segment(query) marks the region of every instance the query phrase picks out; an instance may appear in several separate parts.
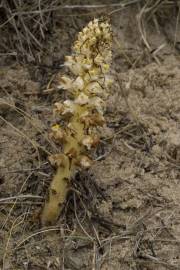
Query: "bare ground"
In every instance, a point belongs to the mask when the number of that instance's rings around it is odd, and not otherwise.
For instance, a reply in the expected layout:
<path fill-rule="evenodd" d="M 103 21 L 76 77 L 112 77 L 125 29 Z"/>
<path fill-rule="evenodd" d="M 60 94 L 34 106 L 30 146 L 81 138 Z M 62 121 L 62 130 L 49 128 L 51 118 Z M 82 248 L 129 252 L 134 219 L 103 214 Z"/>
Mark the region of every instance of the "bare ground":
<path fill-rule="evenodd" d="M 111 270 L 125 269 L 151 270 L 180 269 L 180 146 L 180 60 L 178 48 L 178 37 L 177 18 L 171 10 L 150 19 L 142 29 L 139 23 L 140 10 L 136 5 L 111 15 L 114 34 L 114 59 L 112 73 L 114 77 L 114 83 L 108 100 L 106 116 L 107 126 L 102 129 L 102 142 L 94 155 L 97 160 L 89 171 L 78 173 L 73 181 L 73 187 L 58 223 L 54 226 L 46 228 L 40 226 L 38 218 L 53 171 L 47 160 L 48 155 L 59 150 L 48 138 L 48 131 L 53 121 L 52 112 L 53 102 L 64 98 L 64 94 L 56 89 L 56 80 L 64 72 L 63 67 L 58 71 L 65 55 L 70 53 L 70 47 L 75 35 L 90 18 L 63 18 L 52 35 L 50 35 L 44 50 L 41 65 L 21 65 L 11 59 L 3 59 L 0 74 L 0 214 L 0 269 L 6 270 L 37 269 L 93 269 Z"/>

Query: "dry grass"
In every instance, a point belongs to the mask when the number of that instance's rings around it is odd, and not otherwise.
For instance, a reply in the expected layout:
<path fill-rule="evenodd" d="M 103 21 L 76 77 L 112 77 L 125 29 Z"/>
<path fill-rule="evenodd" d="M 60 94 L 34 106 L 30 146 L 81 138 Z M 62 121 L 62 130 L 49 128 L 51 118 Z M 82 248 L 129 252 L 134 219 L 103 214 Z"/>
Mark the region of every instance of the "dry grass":
<path fill-rule="evenodd" d="M 179 246 L 180 242 L 177 236 L 172 233 L 171 222 L 178 222 L 179 216 L 177 205 L 169 205 L 165 202 L 158 209 L 153 208 L 144 215 L 139 215 L 129 228 L 124 224 L 118 224 L 100 214 L 97 207 L 99 202 L 108 199 L 106 194 L 89 173 L 77 174 L 68 200 L 58 225 L 54 227 L 40 228 L 36 216 L 36 210 L 41 208 L 52 170 L 47 163 L 47 154 L 56 151 L 56 146 L 49 142 L 47 130 L 49 127 L 45 130 L 37 123 L 35 117 L 30 114 L 27 108 L 23 110 L 17 106 L 11 104 L 4 100 L 0 100 L 0 105 L 5 104 L 8 108 L 8 115 L 11 109 L 18 114 L 17 118 L 22 116 L 35 137 L 37 132 L 43 141 L 39 141 L 20 126 L 16 126 L 5 114 L 0 117 L 1 123 L 14 133 L 15 138 L 28 146 L 23 149 L 29 156 L 29 149 L 34 149 L 37 153 L 36 162 L 32 162 L 31 167 L 21 169 L 13 167 L 7 161 L 6 173 L 11 177 L 19 177 L 20 185 L 16 194 L 8 195 L 8 193 L 0 199 L 1 216 L 3 221 L 1 228 L 2 232 L 7 232 L 3 237 L 3 247 L 0 251 L 3 259 L 0 263 L 3 270 L 9 267 L 9 263 L 18 257 L 17 262 L 19 269 L 26 268 L 21 263 L 29 262 L 27 269 L 33 267 L 38 269 L 79 269 L 74 257 L 72 260 L 68 254 L 69 250 L 76 252 L 81 259 L 83 247 L 85 253 L 90 253 L 91 263 L 88 269 L 96 270 L 101 269 L 106 262 L 109 266 L 118 256 L 114 252 L 113 245 L 118 245 L 122 251 L 128 241 L 128 253 L 132 254 L 128 258 L 129 269 L 180 269 L 179 263 L 171 263 L 164 257 L 157 257 L 156 252 L 161 245 L 171 244 L 172 246 Z M 43 48 L 46 38 L 49 34 L 49 30 L 53 28 L 53 21 L 56 12 L 62 12 L 62 1 L 54 0 L 24 1 L 9 0 L 1 2 L 0 11 L 1 19 L 0 34 L 3 38 L 0 44 L 0 55 L 18 57 L 28 60 L 35 59 L 35 54 Z M 62 13 L 66 13 L 70 16 L 76 16 L 79 12 L 85 15 L 94 13 L 97 8 L 99 12 L 110 13 L 111 17 L 132 5 L 139 9 L 137 18 L 140 36 L 144 46 L 153 61 L 161 65 L 158 55 L 162 48 L 158 48 L 154 51 L 151 47 L 151 42 L 147 34 L 148 24 L 153 23 L 158 31 L 161 21 L 169 12 L 174 11 L 177 17 L 173 43 L 175 47 L 178 40 L 177 31 L 179 24 L 179 6 L 178 1 L 164 1 L 154 0 L 140 1 L 127 0 L 111 6 L 111 10 L 107 11 L 106 4 L 101 3 L 85 4 L 69 4 L 64 7 Z M 130 152 L 143 151 L 149 144 L 147 137 L 147 132 L 141 124 L 127 99 L 119 82 L 123 98 L 132 117 L 131 121 L 124 116 L 121 122 L 113 120 L 110 124 L 115 125 L 116 133 L 109 139 L 103 141 L 101 152 L 96 158 L 97 160 L 107 158 L 114 145 L 116 139 L 123 142 Z M 55 260 L 54 246 L 58 249 L 60 245 L 61 264 Z M 124 55 L 132 70 L 136 65 L 124 53 Z M 34 180 L 41 190 L 35 193 L 31 184 Z M 13 137 L 9 132 L 0 147 Z M 47 96 L 54 94 L 50 87 L 47 87 Z M 160 225 L 152 227 L 151 226 L 158 217 Z M 168 165 L 164 170 L 173 170 Z M 163 236 L 164 231 L 168 236 Z M 119 46 L 117 39 L 115 44 Z M 45 106 L 51 105 L 45 102 Z M 8 34 L 14 32 L 13 36 Z M 39 99 L 44 100 L 40 95 Z M 31 160 L 36 160 L 32 156 Z"/>
<path fill-rule="evenodd" d="M 0 56 L 12 56 L 21 60 L 25 60 L 29 62 L 36 61 L 41 62 L 41 53 L 44 47 L 45 42 L 48 35 L 53 32 L 53 30 L 56 26 L 57 21 L 62 16 L 79 16 L 94 15 L 97 13 L 101 13 L 108 14 L 108 16 L 112 16 L 116 13 L 128 8 L 130 5 L 139 6 L 140 11 L 138 16 L 139 28 L 143 41 L 148 50 L 157 63 L 159 63 L 158 57 L 156 55 L 161 48 L 157 48 L 157 50 L 152 52 L 146 33 L 146 22 L 152 19 L 158 28 L 157 12 L 163 14 L 163 10 L 166 11 L 174 8 L 179 10 L 179 6 L 178 1 L 171 1 L 167 0 L 163 1 L 159 0 L 124 0 L 117 3 L 110 3 L 106 1 L 102 2 L 97 1 L 88 3 L 86 3 L 79 1 L 73 1 L 73 4 L 67 4 L 60 0 L 48 1 L 50 0 L 26 1 L 7 0 L 5 1 L 1 1 L 0 10 L 0 33 L 1 37 L 0 50 Z"/>
<path fill-rule="evenodd" d="M 56 0 L 52 1 L 47 0 L 31 1 L 24 1 L 8 0 L 6 1 L 2 1 L 0 8 L 1 21 L 0 30 L 3 37 L 1 44 L 1 53 L 9 54 L 13 54 L 19 56 L 23 59 L 25 56 L 28 61 L 34 60 L 35 51 L 37 52 L 43 50 L 43 43 L 45 40 L 47 32 L 51 30 L 53 26 L 53 13 L 60 4 L 61 6 L 61 1 Z"/>

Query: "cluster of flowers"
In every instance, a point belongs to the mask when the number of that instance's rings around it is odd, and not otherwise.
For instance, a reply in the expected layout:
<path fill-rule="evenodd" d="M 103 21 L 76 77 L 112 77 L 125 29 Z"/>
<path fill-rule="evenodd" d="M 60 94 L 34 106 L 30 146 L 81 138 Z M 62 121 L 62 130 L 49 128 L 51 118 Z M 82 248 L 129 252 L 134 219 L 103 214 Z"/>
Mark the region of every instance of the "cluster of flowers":
<path fill-rule="evenodd" d="M 70 187 L 70 180 L 78 167 L 87 168 L 91 166 L 92 161 L 89 155 L 89 150 L 97 145 L 99 141 L 96 128 L 103 125 L 105 121 L 103 114 L 105 107 L 105 99 L 107 95 L 107 89 L 112 82 L 111 78 L 108 74 L 112 58 L 111 51 L 112 37 L 110 25 L 107 21 L 101 21 L 94 18 L 78 35 L 77 40 L 73 47 L 73 52 L 71 56 L 66 56 L 65 64 L 71 72 L 73 76 L 62 76 L 58 88 L 67 90 L 69 99 L 62 102 L 55 102 L 54 113 L 58 122 L 52 128 L 50 136 L 58 143 L 62 144 L 62 152 L 50 157 L 51 163 L 57 167 L 57 172 L 51 183 L 49 193 L 49 197 L 45 205 L 42 215 L 42 223 L 54 222 L 57 218 L 65 200 Z"/>

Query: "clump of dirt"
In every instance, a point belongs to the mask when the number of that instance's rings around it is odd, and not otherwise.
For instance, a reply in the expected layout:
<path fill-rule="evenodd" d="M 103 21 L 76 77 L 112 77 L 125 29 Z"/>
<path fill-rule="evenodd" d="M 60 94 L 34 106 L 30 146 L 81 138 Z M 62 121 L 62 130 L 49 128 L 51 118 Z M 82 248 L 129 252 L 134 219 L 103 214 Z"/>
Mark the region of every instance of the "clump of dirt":
<path fill-rule="evenodd" d="M 144 45 L 138 23 L 139 7 L 135 5 L 122 10 L 120 18 L 119 13 L 112 14 L 112 23 L 114 30 L 114 59 L 112 73 L 114 81 L 107 103 L 107 126 L 101 129 L 102 137 L 100 146 L 94 154 L 96 161 L 89 171 L 78 173 L 73 180 L 73 186 L 62 214 L 57 224 L 50 227 L 42 228 L 38 219 L 54 169 L 48 164 L 48 154 L 59 152 L 59 147 L 49 140 L 48 132 L 53 120 L 52 109 L 54 101 L 63 100 L 65 93 L 56 87 L 58 78 L 64 71 L 62 66 L 63 56 L 69 53 L 74 34 L 82 27 L 82 17 L 72 20 L 63 18 L 61 25 L 48 40 L 42 65 L 32 65 L 22 66 L 16 63 L 10 66 L 4 66 L 0 72 L 0 213 L 0 270 L 23 269 L 98 269 L 106 270 L 131 269 L 180 269 L 180 263 L 180 223 L 180 196 L 180 169 L 180 89 L 179 55 L 173 46 L 172 38 L 177 16 L 171 21 L 167 19 L 172 14 L 164 13 L 164 19 L 160 11 L 146 26 L 148 41 L 152 50 L 156 50 L 163 42 L 164 46 L 154 54 Z M 166 35 L 162 30 L 166 27 Z M 85 17 L 83 25 L 87 21 Z"/>

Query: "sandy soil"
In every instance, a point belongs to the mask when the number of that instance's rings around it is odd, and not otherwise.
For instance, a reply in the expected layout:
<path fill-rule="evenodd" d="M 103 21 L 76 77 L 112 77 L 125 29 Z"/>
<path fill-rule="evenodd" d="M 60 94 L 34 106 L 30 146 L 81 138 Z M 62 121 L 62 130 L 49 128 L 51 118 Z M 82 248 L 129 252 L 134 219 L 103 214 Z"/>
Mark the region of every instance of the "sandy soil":
<path fill-rule="evenodd" d="M 112 72 L 114 83 L 108 99 L 106 117 L 108 126 L 101 129 L 102 143 L 94 154 L 97 161 L 89 171 L 78 173 L 73 181 L 73 188 L 69 196 L 61 217 L 55 226 L 42 229 L 38 219 L 53 172 L 47 158 L 49 154 L 58 152 L 58 147 L 49 140 L 48 131 L 53 121 L 52 112 L 53 102 L 64 98 L 64 93 L 56 89 L 56 81 L 64 71 L 62 66 L 64 56 L 70 53 L 70 47 L 75 35 L 90 18 L 83 17 L 71 20 L 63 18 L 52 35 L 48 39 L 45 47 L 41 65 L 20 65 L 14 60 L 4 59 L 0 72 L 0 243 L 0 269 L 7 270 L 36 269 L 57 269 L 74 270 L 78 269 L 127 270 L 180 269 L 180 112 L 180 62 L 179 51 L 173 47 L 176 18 L 170 20 L 172 13 L 158 17 L 158 27 L 150 20 L 146 26 L 146 33 L 152 52 L 163 45 L 161 50 L 152 55 L 142 41 L 137 22 L 138 7 L 130 7 L 111 16 L 114 33 L 114 56 Z"/>

